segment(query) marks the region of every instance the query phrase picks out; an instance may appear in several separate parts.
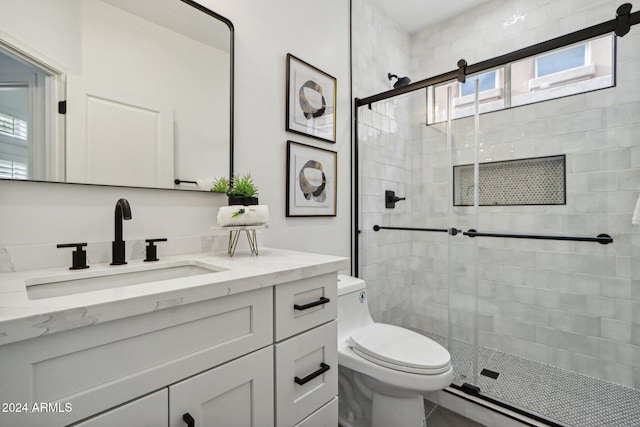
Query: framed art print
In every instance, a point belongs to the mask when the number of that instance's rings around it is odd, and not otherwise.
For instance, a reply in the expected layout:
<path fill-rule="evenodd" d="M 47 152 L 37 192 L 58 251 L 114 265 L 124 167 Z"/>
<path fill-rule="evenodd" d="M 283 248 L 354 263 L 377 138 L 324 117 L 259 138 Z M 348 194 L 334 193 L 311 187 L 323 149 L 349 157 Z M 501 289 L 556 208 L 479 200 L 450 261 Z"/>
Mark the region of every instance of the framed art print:
<path fill-rule="evenodd" d="M 335 121 L 336 97 L 336 79 L 330 75 L 288 53 L 287 58 L 287 99 L 286 130 L 330 142 L 336 143 L 336 125 Z"/>
<path fill-rule="evenodd" d="M 307 216 L 336 216 L 336 202 L 337 182 L 336 178 L 337 168 L 337 152 L 323 149 L 291 141 L 287 142 L 287 164 L 286 217 Z"/>

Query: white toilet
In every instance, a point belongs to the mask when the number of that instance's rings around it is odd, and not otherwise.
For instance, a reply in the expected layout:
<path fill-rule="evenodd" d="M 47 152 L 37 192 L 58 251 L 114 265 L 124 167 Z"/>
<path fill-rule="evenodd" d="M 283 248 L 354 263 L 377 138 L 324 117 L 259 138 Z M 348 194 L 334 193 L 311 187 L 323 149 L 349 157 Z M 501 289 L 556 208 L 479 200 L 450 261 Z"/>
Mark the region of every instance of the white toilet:
<path fill-rule="evenodd" d="M 400 327 L 373 322 L 367 304 L 365 281 L 354 277 L 338 275 L 338 345 L 339 377 L 339 422 L 342 427 L 401 427 L 426 427 L 423 394 L 443 389 L 452 382 L 453 374 L 450 355 L 445 348 L 425 336 Z"/>

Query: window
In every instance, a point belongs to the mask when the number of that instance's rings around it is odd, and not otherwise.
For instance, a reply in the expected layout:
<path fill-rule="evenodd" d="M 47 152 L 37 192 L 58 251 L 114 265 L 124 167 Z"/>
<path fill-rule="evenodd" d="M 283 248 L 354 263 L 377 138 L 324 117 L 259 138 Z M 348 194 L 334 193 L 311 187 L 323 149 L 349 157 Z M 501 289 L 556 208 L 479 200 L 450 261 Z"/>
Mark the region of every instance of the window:
<path fill-rule="evenodd" d="M 447 94 L 451 93 L 452 120 L 475 114 L 475 80 L 479 80 L 479 114 L 596 90 L 613 86 L 614 80 L 614 46 L 615 36 L 607 35 L 601 37 L 509 64 L 497 69 L 473 76 L 467 76 L 465 83 L 451 82 L 429 88 L 427 98 L 427 125 L 448 120 L 448 105 Z"/>
<path fill-rule="evenodd" d="M 0 178 L 5 179 L 28 179 L 29 145 L 27 137 L 27 122 L 5 112 L 5 114 L 0 113 Z"/>
<path fill-rule="evenodd" d="M 0 159 L 0 178 L 5 179 L 21 179 L 26 180 L 28 177 L 27 165 L 23 163 Z"/>
<path fill-rule="evenodd" d="M 4 114 L 0 113 L 0 133 L 5 135 L 10 136 L 24 140 L 27 140 L 27 125 L 26 121 Z"/>

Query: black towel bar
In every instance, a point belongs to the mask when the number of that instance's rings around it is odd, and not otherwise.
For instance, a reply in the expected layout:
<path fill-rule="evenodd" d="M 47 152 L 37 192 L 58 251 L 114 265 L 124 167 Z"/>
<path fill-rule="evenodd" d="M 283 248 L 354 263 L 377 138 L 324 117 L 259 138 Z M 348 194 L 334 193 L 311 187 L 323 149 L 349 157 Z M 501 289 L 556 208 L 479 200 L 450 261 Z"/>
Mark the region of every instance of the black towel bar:
<path fill-rule="evenodd" d="M 450 233 L 451 235 L 455 235 L 462 231 L 454 228 L 449 229 L 431 228 L 422 228 L 400 227 L 388 227 L 384 226 L 374 225 L 373 228 L 374 231 L 385 230 L 398 230 L 411 231 L 434 232 L 439 232 Z"/>
<path fill-rule="evenodd" d="M 571 241 L 596 242 L 604 245 L 613 243 L 613 238 L 607 234 L 600 234 L 595 237 L 572 236 L 550 235 L 524 234 L 492 233 L 487 233 L 479 232 L 473 229 L 464 232 L 455 228 L 446 229 L 448 228 L 431 228 L 396 227 L 390 227 L 376 225 L 372 226 L 374 231 L 385 230 L 398 230 L 411 231 L 434 232 L 445 232 L 454 236 L 461 232 L 464 235 L 470 237 L 495 237 L 508 238 L 529 239 L 548 240 Z"/>
<path fill-rule="evenodd" d="M 527 239 L 550 240 L 576 241 L 591 242 L 596 242 L 604 245 L 605 244 L 613 243 L 613 238 L 607 234 L 600 234 L 595 237 L 567 236 L 551 235 L 541 235 L 519 234 L 488 233 L 477 232 L 476 230 L 471 229 L 461 234 L 470 237 L 491 237 L 514 238 Z"/>

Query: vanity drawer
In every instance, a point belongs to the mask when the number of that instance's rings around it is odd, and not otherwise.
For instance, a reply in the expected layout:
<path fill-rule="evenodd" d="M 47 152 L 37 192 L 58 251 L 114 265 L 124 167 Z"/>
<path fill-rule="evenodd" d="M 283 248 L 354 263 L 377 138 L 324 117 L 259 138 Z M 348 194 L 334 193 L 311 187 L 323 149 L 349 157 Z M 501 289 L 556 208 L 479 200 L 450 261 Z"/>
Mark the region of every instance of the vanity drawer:
<path fill-rule="evenodd" d="M 301 422 L 295 425 L 295 427 L 333 427 L 338 426 L 338 397 L 333 397 L 335 398 Z"/>
<path fill-rule="evenodd" d="M 337 396 L 338 391 L 337 324 L 336 320 L 307 332 L 296 336 L 275 345 L 276 365 L 276 426 L 294 426 Z"/>
<path fill-rule="evenodd" d="M 169 394 L 168 389 L 165 388 L 152 394 L 137 399 L 126 404 L 100 414 L 73 426 L 74 427 L 111 427 L 115 426 L 138 427 L 145 427 L 150 426 L 159 427 L 168 426 L 168 414 Z"/>
<path fill-rule="evenodd" d="M 275 340 L 279 341 L 337 318 L 337 273 L 331 273 L 282 284 L 275 287 Z"/>

